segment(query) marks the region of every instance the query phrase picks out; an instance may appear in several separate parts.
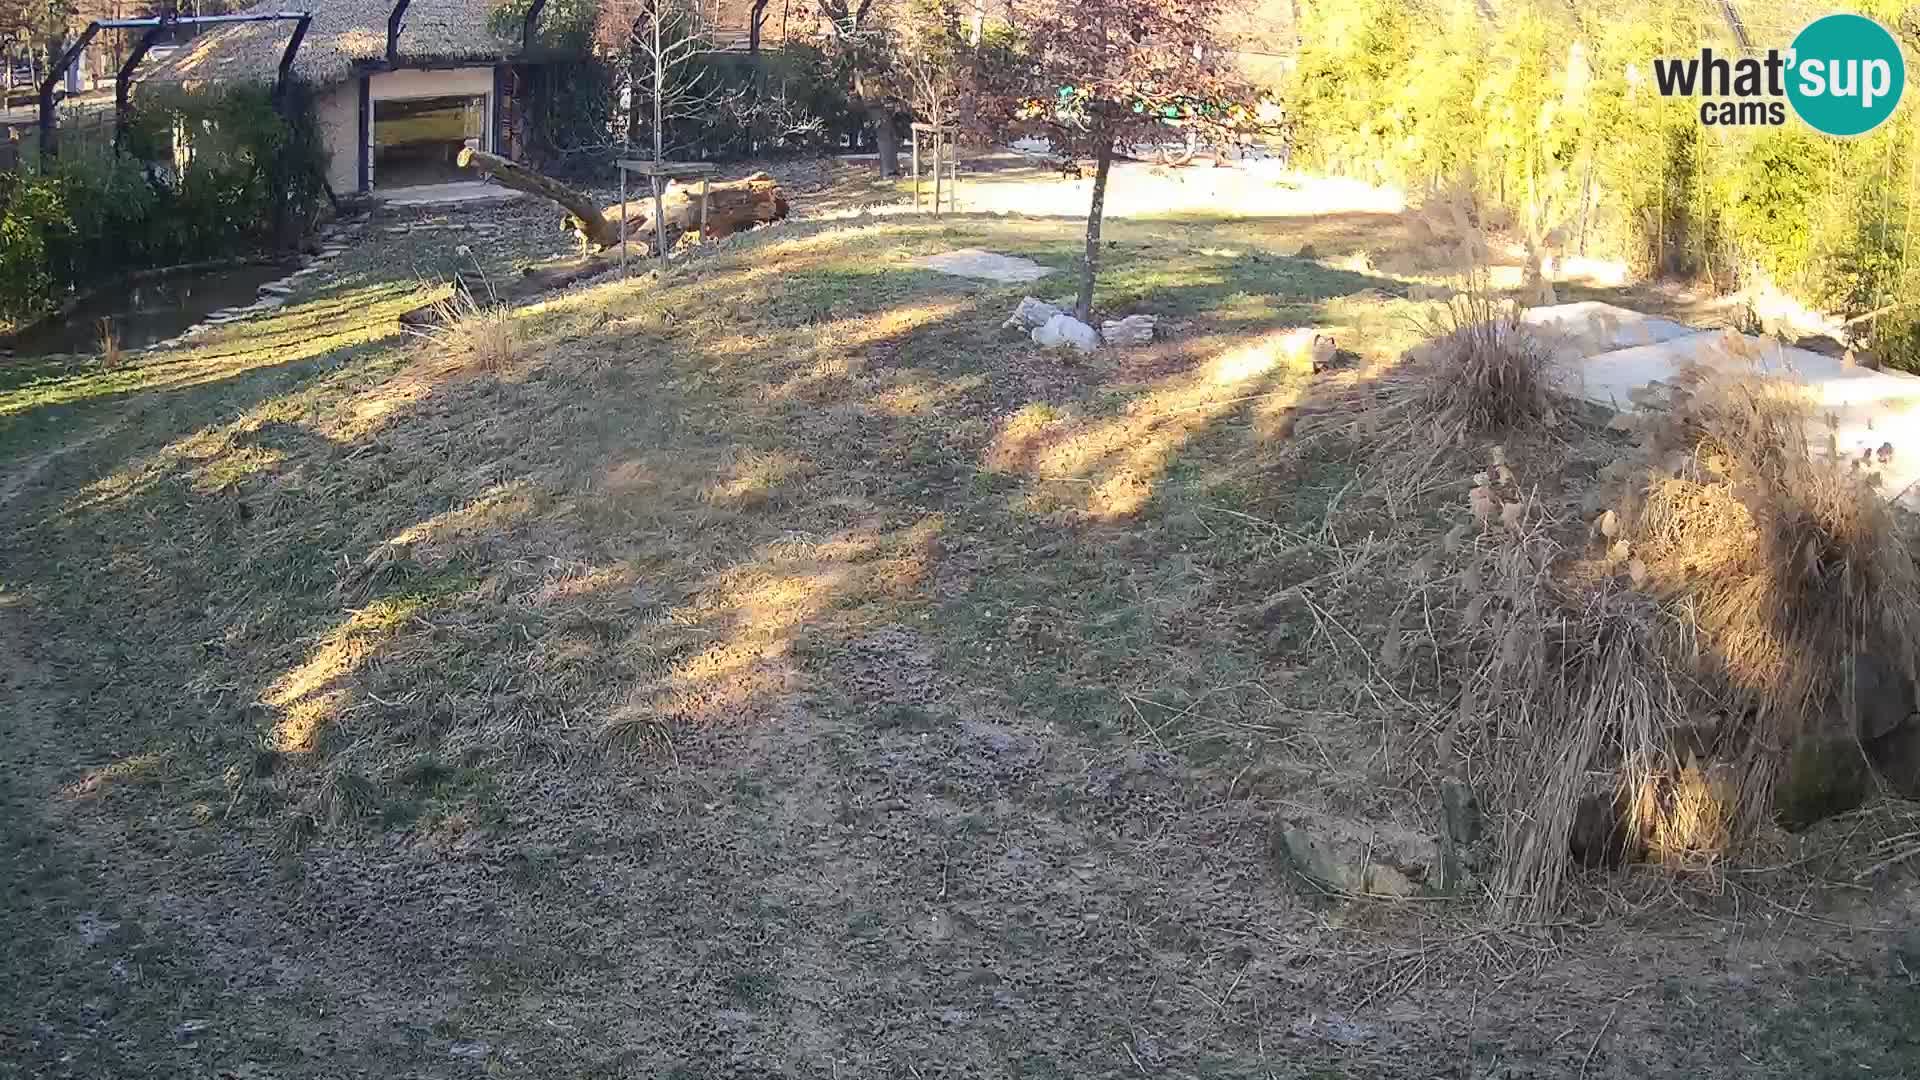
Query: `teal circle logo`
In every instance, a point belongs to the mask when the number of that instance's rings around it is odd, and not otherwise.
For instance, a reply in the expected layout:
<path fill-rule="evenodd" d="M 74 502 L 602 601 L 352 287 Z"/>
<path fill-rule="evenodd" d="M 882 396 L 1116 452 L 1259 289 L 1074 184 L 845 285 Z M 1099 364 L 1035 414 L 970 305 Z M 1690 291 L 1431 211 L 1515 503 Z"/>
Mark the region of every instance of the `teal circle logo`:
<path fill-rule="evenodd" d="M 1788 81 L 1788 97 L 1797 114 L 1815 130 L 1832 136 L 1851 137 L 1869 133 L 1890 118 L 1904 92 L 1907 68 L 1896 39 L 1888 30 L 1870 18 L 1853 14 L 1837 14 L 1820 18 L 1803 29 L 1793 42 L 1792 68 Z"/>

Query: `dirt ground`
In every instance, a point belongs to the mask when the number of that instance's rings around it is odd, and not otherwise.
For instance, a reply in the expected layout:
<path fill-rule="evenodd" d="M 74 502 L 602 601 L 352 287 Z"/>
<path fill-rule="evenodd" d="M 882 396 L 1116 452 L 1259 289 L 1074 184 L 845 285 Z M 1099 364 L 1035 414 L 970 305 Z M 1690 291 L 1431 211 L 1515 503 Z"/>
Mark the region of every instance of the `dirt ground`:
<path fill-rule="evenodd" d="M 489 233 L 373 230 L 278 312 L 108 372 L 81 360 L 0 366 L 0 1076 L 294 1077 L 1643 1077 L 1920 1075 L 1920 897 L 1913 866 L 1873 858 L 1917 825 L 1913 808 L 1887 801 L 1777 844 L 1777 859 L 1682 878 L 1646 868 L 1584 875 L 1563 918 L 1541 926 L 1502 922 L 1473 881 L 1385 899 L 1316 890 L 1275 854 L 1281 829 L 1357 829 L 1370 850 L 1439 833 L 1441 776 L 1424 748 L 1449 703 L 1424 681 L 1384 676 L 1370 658 L 1398 550 L 1445 523 L 1344 509 L 1354 453 L 1291 454 L 1288 436 L 1327 378 L 1288 361 L 1276 335 L 1303 325 L 1338 334 L 1354 365 L 1391 359 L 1412 340 L 1415 242 L 1403 215 L 1377 207 L 1112 221 L 1099 300 L 1105 314 L 1159 313 L 1167 341 L 1068 361 L 999 328 L 1023 292 L 1066 293 L 1083 229 L 1076 219 L 1012 214 L 833 216 L 887 190 L 827 167 L 788 182 L 823 214 L 733 239 L 668 274 L 592 282 L 516 313 L 524 348 L 493 366 L 397 331 L 392 319 L 471 255 L 495 274 L 562 245 L 549 212 L 529 204 L 488 211 Z M 1025 256 L 1063 273 L 1024 290 L 941 276 L 910 260 L 963 246 Z M 1263 601 L 1291 584 L 1315 600 L 1315 618 L 1278 622 Z"/>

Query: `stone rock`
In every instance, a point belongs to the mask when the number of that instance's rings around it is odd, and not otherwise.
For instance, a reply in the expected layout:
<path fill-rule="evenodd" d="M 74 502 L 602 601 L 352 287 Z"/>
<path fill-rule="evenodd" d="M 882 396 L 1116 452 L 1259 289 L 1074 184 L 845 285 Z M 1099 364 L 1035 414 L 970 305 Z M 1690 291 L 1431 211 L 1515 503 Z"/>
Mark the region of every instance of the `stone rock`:
<path fill-rule="evenodd" d="M 1484 816 L 1472 788 L 1457 780 L 1443 780 L 1440 789 L 1442 809 L 1440 889 L 1453 894 L 1471 886 L 1475 873 L 1486 869 L 1486 853 L 1481 843 L 1484 837 Z"/>
<path fill-rule="evenodd" d="M 914 265 L 952 275 L 1004 283 L 1022 283 L 1031 282 L 1054 272 L 1051 268 L 1042 266 L 1029 259 L 1002 255 L 978 249 L 968 248 L 927 256 L 914 260 Z"/>
<path fill-rule="evenodd" d="M 1876 771 L 1892 789 L 1907 798 L 1920 798 L 1920 712 L 1916 712 L 1905 719 L 1899 726 L 1867 744 L 1867 753 Z"/>
<path fill-rule="evenodd" d="M 1450 841 L 1463 846 L 1476 844 L 1482 839 L 1484 828 L 1483 814 L 1472 789 L 1460 781 L 1448 780 L 1440 785 L 1446 833 Z"/>
<path fill-rule="evenodd" d="M 1059 307 L 1029 296 L 1023 298 L 1003 327 L 1018 329 L 1024 332 L 1043 326 L 1064 312 Z"/>
<path fill-rule="evenodd" d="M 1139 345 L 1150 342 L 1155 335 L 1156 317 L 1152 315 L 1133 315 L 1120 320 L 1110 320 L 1102 323 L 1101 336 L 1109 346 Z"/>
<path fill-rule="evenodd" d="M 1788 830 L 1798 830 L 1862 805 L 1874 789 L 1872 775 L 1858 739 L 1851 731 L 1841 734 L 1807 732 L 1793 742 L 1785 766 L 1775 784 L 1774 810 L 1777 821 Z"/>
<path fill-rule="evenodd" d="M 264 284 L 259 289 L 260 293 L 269 296 L 285 297 L 290 295 L 293 290 L 291 286 L 281 281 Z"/>
<path fill-rule="evenodd" d="M 1589 868 L 1621 866 L 1627 859 L 1629 839 L 1626 832 L 1625 809 L 1616 794 L 1609 792 L 1588 794 L 1577 804 L 1569 836 L 1569 854 L 1576 863 Z"/>
<path fill-rule="evenodd" d="M 288 303 L 285 295 L 269 295 L 256 302 L 253 306 L 253 310 L 269 310 L 281 307 Z"/>
<path fill-rule="evenodd" d="M 1878 739 L 1898 729 L 1916 709 L 1913 687 L 1906 677 L 1880 657 L 1869 653 L 1855 653 L 1853 659 L 1853 696 L 1857 711 L 1858 729 L 1862 740 Z"/>
<path fill-rule="evenodd" d="M 1318 891 L 1358 896 L 1407 897 L 1424 894 L 1443 861 L 1439 846 L 1432 838 L 1389 828 L 1372 828 L 1361 823 L 1334 819 L 1276 823 L 1271 842 L 1272 854 L 1281 865 Z"/>
<path fill-rule="evenodd" d="M 1072 347 L 1086 353 L 1094 352 L 1099 347 L 1099 336 L 1092 327 L 1072 316 L 1062 313 L 1054 316 L 1048 322 L 1032 331 L 1032 340 L 1043 347 L 1050 348 Z"/>

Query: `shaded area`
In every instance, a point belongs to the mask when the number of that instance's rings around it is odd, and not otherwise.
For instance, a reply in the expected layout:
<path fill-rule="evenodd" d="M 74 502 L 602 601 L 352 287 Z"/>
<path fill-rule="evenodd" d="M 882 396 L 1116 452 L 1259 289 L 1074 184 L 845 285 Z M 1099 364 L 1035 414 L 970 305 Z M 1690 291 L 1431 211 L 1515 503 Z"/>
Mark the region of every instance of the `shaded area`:
<path fill-rule="evenodd" d="M 264 264 L 209 271 L 185 271 L 99 289 L 62 316 L 47 319 L 11 340 L 10 347 L 20 357 L 37 357 L 58 353 L 96 354 L 102 350 L 103 338 L 109 329 L 121 348 L 135 349 L 172 338 L 221 308 L 245 306 L 257 300 L 259 287 L 286 275 L 286 266 Z"/>

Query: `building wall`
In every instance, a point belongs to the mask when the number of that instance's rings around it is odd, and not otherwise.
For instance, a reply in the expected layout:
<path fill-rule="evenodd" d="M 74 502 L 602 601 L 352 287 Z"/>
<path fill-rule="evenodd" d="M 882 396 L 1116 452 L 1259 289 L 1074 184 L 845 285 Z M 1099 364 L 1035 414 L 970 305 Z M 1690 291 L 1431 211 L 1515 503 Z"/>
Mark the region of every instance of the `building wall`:
<path fill-rule="evenodd" d="M 410 69 L 376 73 L 371 76 L 371 95 L 375 102 L 385 99 L 412 98 L 452 95 L 490 95 L 493 88 L 492 66 L 482 66 L 439 70 Z"/>
<path fill-rule="evenodd" d="M 360 154 L 359 103 L 359 77 L 331 86 L 317 101 L 319 130 L 327 156 L 327 180 L 337 195 L 358 191 Z M 377 117 L 379 101 L 454 95 L 491 95 L 494 87 L 492 66 L 480 66 L 439 70 L 409 69 L 374 73 L 370 77 L 370 93 Z"/>
<path fill-rule="evenodd" d="M 336 194 L 344 195 L 358 190 L 358 79 L 350 79 L 345 82 L 336 84 L 319 96 L 316 105 L 319 132 L 327 158 L 326 174 L 329 185 Z"/>

